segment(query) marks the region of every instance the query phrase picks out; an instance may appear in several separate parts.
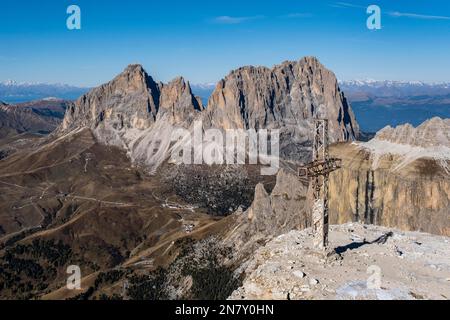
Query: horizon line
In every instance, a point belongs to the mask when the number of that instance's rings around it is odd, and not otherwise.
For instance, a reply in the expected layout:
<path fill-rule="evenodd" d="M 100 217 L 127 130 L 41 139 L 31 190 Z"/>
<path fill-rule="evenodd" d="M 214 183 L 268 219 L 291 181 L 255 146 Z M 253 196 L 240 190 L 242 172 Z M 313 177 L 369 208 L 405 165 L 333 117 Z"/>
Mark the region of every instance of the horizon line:
<path fill-rule="evenodd" d="M 10 79 L 0 80 L 0 85 L 5 86 L 36 86 L 40 85 L 55 86 L 63 86 L 80 89 L 87 89 L 94 88 L 103 84 L 110 82 L 113 78 L 106 82 L 102 82 L 98 84 L 92 86 L 88 85 L 80 85 L 61 82 L 32 81 L 18 81 Z M 450 84 L 450 80 L 444 81 L 437 81 L 411 80 L 387 79 L 376 79 L 368 77 L 366 78 L 338 79 L 337 78 L 338 83 L 351 82 L 375 82 L 373 83 L 380 82 L 411 83 L 419 83 L 427 85 L 435 85 Z M 184 79 L 192 86 L 205 86 L 209 87 L 216 86 L 220 80 L 213 82 L 192 82 L 187 79 Z M 173 79 L 179 77 L 185 77 L 181 76 L 178 76 Z"/>

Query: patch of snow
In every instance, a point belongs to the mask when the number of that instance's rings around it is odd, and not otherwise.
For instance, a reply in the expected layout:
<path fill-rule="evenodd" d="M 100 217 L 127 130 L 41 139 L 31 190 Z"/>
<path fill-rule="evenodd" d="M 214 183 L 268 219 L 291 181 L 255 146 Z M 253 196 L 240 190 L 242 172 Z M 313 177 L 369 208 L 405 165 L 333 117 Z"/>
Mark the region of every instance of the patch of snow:
<path fill-rule="evenodd" d="M 399 288 L 391 289 L 367 289 L 367 281 L 353 281 L 345 284 L 336 290 L 336 297 L 338 300 L 347 299 L 351 299 L 355 300 L 364 299 L 391 300 L 411 300 L 412 296 L 408 292 L 407 290 Z"/>

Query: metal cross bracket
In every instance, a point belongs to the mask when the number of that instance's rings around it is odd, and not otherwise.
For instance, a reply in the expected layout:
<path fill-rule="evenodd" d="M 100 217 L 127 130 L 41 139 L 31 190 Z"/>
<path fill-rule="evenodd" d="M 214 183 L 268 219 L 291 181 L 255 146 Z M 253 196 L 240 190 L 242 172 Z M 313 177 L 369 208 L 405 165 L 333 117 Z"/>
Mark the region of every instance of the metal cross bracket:
<path fill-rule="evenodd" d="M 329 144 L 328 123 L 328 119 L 314 119 L 313 161 L 312 162 L 298 168 L 298 173 L 299 177 L 305 177 L 309 179 L 310 186 L 313 191 L 312 212 L 312 221 L 314 233 L 314 246 L 319 249 L 326 249 L 328 245 L 329 219 L 328 204 L 329 173 L 341 168 L 341 159 L 334 158 L 330 158 L 328 148 Z"/>

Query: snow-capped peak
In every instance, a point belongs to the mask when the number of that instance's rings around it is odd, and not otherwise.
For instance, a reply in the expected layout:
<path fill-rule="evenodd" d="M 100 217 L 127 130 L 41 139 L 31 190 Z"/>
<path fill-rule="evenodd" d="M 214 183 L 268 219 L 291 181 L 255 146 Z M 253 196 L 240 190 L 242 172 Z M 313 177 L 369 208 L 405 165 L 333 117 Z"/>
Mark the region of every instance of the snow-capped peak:
<path fill-rule="evenodd" d="M 9 79 L 0 83 L 6 86 L 16 86 L 18 84 L 15 80 L 11 80 Z"/>
<path fill-rule="evenodd" d="M 420 86 L 441 87 L 446 88 L 450 87 L 450 82 L 435 82 L 413 81 L 386 80 L 362 79 L 357 79 L 355 80 L 339 80 L 340 85 L 344 86 L 357 87 L 396 87 L 413 86 L 415 87 Z"/>
<path fill-rule="evenodd" d="M 13 80 L 8 79 L 4 81 L 0 82 L 0 85 L 4 86 L 13 87 L 30 87 L 43 86 L 47 87 L 64 88 L 75 88 L 75 86 L 68 85 L 68 84 L 59 83 L 55 83 L 35 82 L 20 82 Z"/>

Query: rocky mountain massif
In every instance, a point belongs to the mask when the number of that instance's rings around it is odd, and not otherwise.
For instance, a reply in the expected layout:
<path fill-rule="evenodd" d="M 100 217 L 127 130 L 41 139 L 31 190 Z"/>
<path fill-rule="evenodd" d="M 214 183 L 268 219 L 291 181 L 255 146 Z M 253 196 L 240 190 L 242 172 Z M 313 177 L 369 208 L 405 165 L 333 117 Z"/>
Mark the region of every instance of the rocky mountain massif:
<path fill-rule="evenodd" d="M 219 250 L 203 250 L 209 263 L 192 267 L 192 246 L 188 241 L 200 241 L 212 235 L 218 236 L 235 226 L 232 219 L 213 218 L 210 213 L 228 214 L 242 204 L 243 210 L 252 204 L 254 185 L 261 180 L 269 191 L 272 181 L 265 182 L 256 173 L 258 168 L 241 167 L 234 170 L 219 168 L 211 175 L 211 167 L 201 165 L 176 175 L 172 165 L 166 162 L 169 138 L 175 127 L 191 129 L 194 119 L 203 120 L 204 126 L 251 128 L 273 128 L 275 124 L 290 126 L 286 131 L 293 130 L 291 121 L 299 124 L 302 131 L 307 132 L 311 119 L 318 111 L 333 114 L 333 139 L 341 141 L 354 138 L 357 133 L 357 125 L 344 119 L 352 119 L 351 111 L 344 102 L 343 94 L 337 89 L 335 77 L 314 58 L 305 58 L 298 62 L 287 62 L 273 70 L 249 67 L 241 69 L 219 84 L 215 96 L 219 105 L 210 102 L 206 109 L 192 93 L 189 84 L 179 77 L 166 85 L 155 81 L 138 65 L 132 65 L 109 83 L 94 89 L 68 106 L 63 122 L 50 136 L 35 140 L 30 139 L 20 148 L 0 161 L 0 265 L 3 286 L 0 290 L 2 298 L 91 298 L 105 296 L 141 298 L 150 296 L 157 299 L 161 283 L 175 290 L 164 293 L 169 297 L 202 298 L 206 292 L 211 297 L 227 297 L 235 287 L 217 286 L 209 287 L 210 291 L 200 290 L 211 276 L 219 282 L 232 283 L 234 263 L 222 249 L 227 247 L 218 243 Z M 64 291 L 65 268 L 69 264 L 77 264 L 83 269 L 83 291 Z M 237 86 L 234 79 L 239 73 L 244 75 L 256 70 L 268 76 L 262 83 L 257 76 L 247 77 Z M 291 98 L 305 103 L 300 113 L 293 114 Z M 131 283 L 129 292 L 122 290 L 124 281 Z M 249 96 L 245 102 L 238 99 L 244 93 Z M 227 288 L 218 295 L 214 291 L 219 287 Z M 207 241 L 194 246 L 209 246 Z M 223 176 L 225 184 L 216 182 Z M 300 136 L 302 145 L 308 140 Z M 183 271 L 173 275 L 170 270 Z M 300 133 L 292 131 L 292 137 Z"/>
<path fill-rule="evenodd" d="M 339 88 L 335 75 L 321 65 L 316 58 L 305 58 L 297 62 L 285 62 L 271 69 L 263 67 L 244 67 L 231 72 L 226 78 L 219 82 L 208 103 L 206 118 L 212 127 L 233 128 L 276 128 L 280 128 L 281 155 L 286 158 L 299 159 L 306 150 L 300 146 L 308 145 L 311 140 L 311 118 L 317 117 L 330 119 L 330 138 L 331 142 L 355 140 L 359 134 L 359 128 L 352 111 L 344 95 Z"/>
<path fill-rule="evenodd" d="M 167 159 L 171 135 L 177 125 L 181 127 L 189 127 L 194 119 L 203 108 L 197 98 L 193 96 L 189 84 L 182 78 L 178 78 L 167 84 L 157 83 L 146 73 L 140 65 L 129 65 L 125 71 L 110 82 L 91 91 L 77 100 L 68 110 L 62 124 L 55 134 L 60 135 L 81 128 L 90 128 L 99 142 L 104 144 L 117 146 L 127 151 L 133 162 L 145 165 L 152 172 Z"/>
<path fill-rule="evenodd" d="M 57 133 L 62 134 L 78 128 L 87 127 L 93 131 L 98 140 L 105 144 L 118 146 L 127 150 L 134 162 L 144 164 L 152 172 L 166 160 L 171 147 L 170 136 L 176 127 L 192 129 L 193 120 L 202 120 L 204 128 L 231 129 L 248 129 L 279 128 L 281 132 L 281 154 L 293 157 L 303 154 L 311 139 L 311 119 L 316 116 L 331 118 L 330 129 L 332 141 L 344 141 L 353 140 L 359 135 L 359 130 L 350 107 L 338 86 L 336 77 L 315 58 L 308 57 L 296 62 L 286 62 L 271 69 L 263 67 L 244 67 L 231 72 L 227 77 L 219 82 L 205 109 L 201 104 L 200 99 L 193 95 L 189 84 L 181 77 L 167 84 L 157 83 L 138 65 L 132 65 L 112 81 L 84 95 L 69 109 L 63 122 Z"/>

